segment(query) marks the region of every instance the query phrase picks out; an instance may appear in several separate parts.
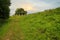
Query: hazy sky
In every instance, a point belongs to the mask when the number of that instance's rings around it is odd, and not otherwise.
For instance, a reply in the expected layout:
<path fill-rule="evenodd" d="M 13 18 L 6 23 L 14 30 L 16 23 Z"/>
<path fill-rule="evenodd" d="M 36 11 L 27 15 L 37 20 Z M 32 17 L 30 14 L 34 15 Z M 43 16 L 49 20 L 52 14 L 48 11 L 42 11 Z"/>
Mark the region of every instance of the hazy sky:
<path fill-rule="evenodd" d="M 10 11 L 11 15 L 14 14 L 14 13 L 17 7 L 18 8 L 24 8 L 27 12 L 28 10 L 28 13 L 38 12 L 41 11 L 52 8 L 60 7 L 60 0 L 11 0 L 11 7 L 10 5 L 11 13 Z"/>

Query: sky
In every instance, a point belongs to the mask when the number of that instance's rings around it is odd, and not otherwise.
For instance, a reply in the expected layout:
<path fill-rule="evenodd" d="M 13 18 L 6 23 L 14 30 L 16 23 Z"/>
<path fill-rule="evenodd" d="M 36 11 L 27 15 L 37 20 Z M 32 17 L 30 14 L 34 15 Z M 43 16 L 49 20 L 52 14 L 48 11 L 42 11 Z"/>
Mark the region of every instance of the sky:
<path fill-rule="evenodd" d="M 31 13 L 43 11 L 48 9 L 57 8 L 55 7 L 60 7 L 60 0 L 11 0 L 10 13 L 10 15 L 13 15 L 14 14 L 16 9 L 19 8 L 24 8 L 24 10 L 25 10 L 29 13 L 27 14 Z"/>

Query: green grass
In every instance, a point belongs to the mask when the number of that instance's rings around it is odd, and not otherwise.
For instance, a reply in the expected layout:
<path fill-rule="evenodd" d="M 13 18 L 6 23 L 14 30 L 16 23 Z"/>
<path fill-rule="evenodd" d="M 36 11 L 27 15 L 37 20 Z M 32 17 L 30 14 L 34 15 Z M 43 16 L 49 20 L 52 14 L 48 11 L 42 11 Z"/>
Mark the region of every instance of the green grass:
<path fill-rule="evenodd" d="M 2 26 L 2 28 L 0 28 L 0 37 L 3 37 L 4 40 L 4 37 L 7 35 L 5 34 L 9 32 L 9 30 L 14 32 L 11 34 L 13 34 L 10 38 L 10 40 L 60 40 L 60 11 L 59 13 L 60 10 L 56 9 L 52 9 L 52 10 L 49 11 L 49 10 L 43 12 L 39 12 L 37 13 L 24 16 L 14 16 L 10 17 L 10 18 L 7 23 Z M 8 34 L 8 36 L 9 36 L 9 35 Z"/>

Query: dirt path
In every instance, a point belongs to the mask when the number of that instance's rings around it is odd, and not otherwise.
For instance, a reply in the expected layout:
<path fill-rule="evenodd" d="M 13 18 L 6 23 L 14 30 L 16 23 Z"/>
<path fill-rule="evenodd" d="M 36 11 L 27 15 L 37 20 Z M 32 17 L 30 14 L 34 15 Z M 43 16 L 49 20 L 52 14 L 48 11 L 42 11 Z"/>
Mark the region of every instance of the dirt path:
<path fill-rule="evenodd" d="M 23 32 L 21 31 L 21 28 L 19 27 L 21 25 L 17 24 L 17 22 L 18 20 L 14 22 L 14 21 L 12 21 L 12 24 L 10 23 L 10 27 L 8 31 L 2 40 L 24 40 L 24 35 L 23 35 Z M 12 26 L 13 25 L 13 26 Z M 16 25 L 16 26 L 15 26 Z"/>

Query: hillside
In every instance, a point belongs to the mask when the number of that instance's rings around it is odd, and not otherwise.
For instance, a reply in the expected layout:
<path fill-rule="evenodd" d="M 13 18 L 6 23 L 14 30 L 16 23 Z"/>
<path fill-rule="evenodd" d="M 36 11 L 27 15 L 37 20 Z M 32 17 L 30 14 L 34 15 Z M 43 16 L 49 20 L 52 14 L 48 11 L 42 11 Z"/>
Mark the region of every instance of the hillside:
<path fill-rule="evenodd" d="M 14 16 L 10 17 L 10 19 L 5 22 L 7 23 L 4 23 L 0 29 L 0 40 L 60 40 L 60 8 L 56 8 L 56 9 L 45 10 L 44 12 L 38 12 L 34 14 L 30 14 L 25 16 Z"/>

